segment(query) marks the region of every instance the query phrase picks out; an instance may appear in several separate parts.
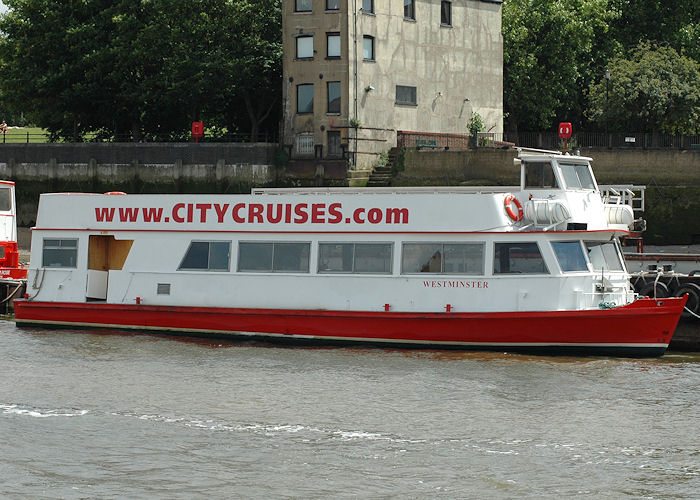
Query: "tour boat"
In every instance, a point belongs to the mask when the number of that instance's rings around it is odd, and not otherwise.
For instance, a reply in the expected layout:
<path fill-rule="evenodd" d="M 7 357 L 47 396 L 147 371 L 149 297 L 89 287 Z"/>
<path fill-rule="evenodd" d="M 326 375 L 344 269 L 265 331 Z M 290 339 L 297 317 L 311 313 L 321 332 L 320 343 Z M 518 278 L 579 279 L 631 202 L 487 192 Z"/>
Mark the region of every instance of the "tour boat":
<path fill-rule="evenodd" d="M 378 345 L 636 356 L 662 355 L 667 347 L 687 297 L 657 299 L 637 296 L 630 285 L 617 238 L 628 233 L 635 219 L 630 206 L 603 202 L 588 158 L 553 152 L 519 151 L 521 185 L 510 187 L 470 187 L 254 189 L 250 195 L 52 194 L 41 194 L 36 225 L 32 233 L 32 250 L 26 295 L 15 303 L 16 324 L 145 330 L 199 336 L 219 336 L 329 343 L 369 343 Z"/>

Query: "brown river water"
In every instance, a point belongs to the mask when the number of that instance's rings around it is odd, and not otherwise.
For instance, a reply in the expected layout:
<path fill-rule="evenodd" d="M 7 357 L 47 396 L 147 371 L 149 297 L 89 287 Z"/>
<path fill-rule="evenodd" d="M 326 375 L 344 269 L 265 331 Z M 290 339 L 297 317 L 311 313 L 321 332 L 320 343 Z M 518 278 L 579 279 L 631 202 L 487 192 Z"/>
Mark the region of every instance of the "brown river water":
<path fill-rule="evenodd" d="M 231 343 L 161 336 L 15 327 L 13 322 L 0 320 L 0 498 L 22 499 L 137 498 L 149 499 L 232 498 L 698 498 L 700 490 L 700 353 L 672 353 L 657 359 L 580 358 L 394 349 L 284 347 L 248 342 Z"/>

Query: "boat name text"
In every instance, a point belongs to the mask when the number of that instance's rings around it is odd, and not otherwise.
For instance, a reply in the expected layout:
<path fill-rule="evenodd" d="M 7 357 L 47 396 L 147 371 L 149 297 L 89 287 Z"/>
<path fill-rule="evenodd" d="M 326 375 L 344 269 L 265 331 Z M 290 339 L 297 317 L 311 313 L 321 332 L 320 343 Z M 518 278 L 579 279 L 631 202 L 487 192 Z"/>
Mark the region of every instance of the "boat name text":
<path fill-rule="evenodd" d="M 473 281 L 451 280 L 424 280 L 423 284 L 425 288 L 488 288 L 488 281 Z"/>
<path fill-rule="evenodd" d="M 157 223 L 200 223 L 215 222 L 221 224 L 232 221 L 238 224 L 279 224 L 303 224 L 307 223 L 318 224 L 409 224 L 409 208 L 356 208 L 346 214 L 341 203 L 238 203 L 234 204 L 202 203 L 177 203 L 170 209 L 147 207 L 95 207 L 96 222 Z"/>

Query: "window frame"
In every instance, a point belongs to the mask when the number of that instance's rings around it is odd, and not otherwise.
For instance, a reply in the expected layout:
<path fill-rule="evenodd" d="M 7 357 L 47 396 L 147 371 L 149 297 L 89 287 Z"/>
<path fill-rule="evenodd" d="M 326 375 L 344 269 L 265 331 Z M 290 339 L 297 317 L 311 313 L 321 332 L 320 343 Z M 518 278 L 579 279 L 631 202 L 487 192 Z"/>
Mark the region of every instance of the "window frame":
<path fill-rule="evenodd" d="M 314 34 L 305 34 L 301 35 L 295 36 L 295 60 L 314 60 Z M 308 56 L 300 56 L 300 42 L 303 40 L 307 40 L 309 39 L 311 40 L 310 55 Z"/>
<path fill-rule="evenodd" d="M 597 241 L 584 241 L 585 255 L 588 262 L 590 262 L 591 268 L 593 272 L 605 271 L 614 272 L 627 272 L 627 269 L 621 249 L 617 241 L 613 239 L 605 242 Z M 608 264 L 608 256 L 606 255 L 603 247 L 610 244 L 612 244 L 615 251 L 615 261 L 619 267 L 614 269 L 608 268 L 596 267 L 596 265 L 590 256 L 591 252 L 589 245 L 594 245 L 601 248 L 601 254 L 606 265 Z"/>
<path fill-rule="evenodd" d="M 78 258 L 79 238 L 52 238 L 44 237 L 42 240 L 42 268 L 67 269 L 77 269 Z M 73 265 L 46 265 L 46 249 L 51 250 L 70 250 L 73 255 L 74 260 Z M 47 241 L 55 241 L 60 242 L 55 246 L 47 246 Z M 65 242 L 74 242 L 75 246 L 66 246 L 62 244 Z M 60 252 L 59 255 L 63 255 Z M 65 253 L 69 252 L 62 252 Z M 70 262 L 70 255 L 69 260 Z"/>
<path fill-rule="evenodd" d="M 418 276 L 429 275 L 470 276 L 477 276 L 481 277 L 486 275 L 486 241 L 469 242 L 439 241 L 404 241 L 401 246 L 402 250 L 401 259 L 401 275 L 408 275 Z M 481 248 L 481 273 L 476 273 L 445 271 L 445 264 L 447 259 L 445 257 L 445 246 L 477 246 Z M 440 266 L 440 271 L 407 271 L 405 268 L 405 258 L 406 252 L 405 247 L 408 245 L 429 245 L 440 246 L 439 250 L 441 255 Z"/>
<path fill-rule="evenodd" d="M 303 83 L 301 84 L 297 84 L 297 90 L 296 94 L 297 101 L 296 110 L 296 114 L 314 114 L 314 97 L 315 99 L 314 93 L 315 91 L 313 83 Z M 300 90 L 303 88 L 310 88 L 311 90 L 310 110 L 303 110 L 305 111 L 300 110 Z"/>
<path fill-rule="evenodd" d="M 551 241 L 550 243 L 558 265 L 562 274 L 579 273 L 583 273 L 590 272 L 590 262 L 588 258 L 588 253 L 581 240 L 570 240 L 566 241 Z M 573 244 L 577 243 L 585 269 L 565 270 L 562 264 L 562 260 L 556 246 L 558 244 Z"/>
<path fill-rule="evenodd" d="M 375 12 L 374 7 L 374 0 L 362 0 L 362 12 L 368 14 L 374 14 Z M 367 10 L 365 7 L 366 2 L 369 2 L 370 7 Z"/>
<path fill-rule="evenodd" d="M 441 26 L 452 27 L 452 1 L 446 0 L 442 0 L 440 5 L 441 13 Z M 445 7 L 447 7 L 447 11 L 445 11 Z"/>
<path fill-rule="evenodd" d="M 564 189 L 587 191 L 596 190 L 597 186 L 589 165 L 577 163 L 558 162 L 559 170 L 563 179 Z M 576 179 L 575 185 L 568 181 Z M 583 186 L 584 182 L 589 186 Z"/>
<path fill-rule="evenodd" d="M 376 61 L 376 52 L 375 37 L 370 35 L 363 35 L 363 61 L 373 62 Z M 367 41 L 371 42 L 371 58 L 365 57 L 366 48 L 365 43 Z"/>
<path fill-rule="evenodd" d="M 318 242 L 317 269 L 317 274 L 330 275 L 392 275 L 394 262 L 394 242 L 365 242 L 331 241 Z M 357 257 L 357 246 L 365 247 L 374 246 L 383 246 L 388 247 L 389 251 L 388 264 L 388 271 L 356 271 Z M 325 245 L 352 245 L 352 260 L 351 258 L 352 268 L 350 271 L 336 270 L 325 270 L 321 269 L 321 258 L 323 257 L 321 248 Z"/>
<path fill-rule="evenodd" d="M 0 211 L 5 212 L 12 212 L 12 189 L 9 187 L 0 187 Z"/>
<path fill-rule="evenodd" d="M 211 272 L 230 272 L 231 264 L 231 250 L 232 240 L 191 240 L 178 266 L 177 271 L 188 271 Z M 205 243 L 208 245 L 207 258 L 207 268 L 187 267 L 182 267 L 194 243 Z M 212 243 L 222 243 L 227 244 L 227 251 L 226 268 L 211 268 L 212 248 Z"/>
<path fill-rule="evenodd" d="M 395 89 L 396 97 L 395 101 L 395 105 L 408 106 L 417 106 L 417 86 L 409 86 L 396 84 Z M 404 89 L 413 89 L 413 102 L 407 101 L 399 101 L 399 88 Z"/>
<path fill-rule="evenodd" d="M 415 21 L 416 19 L 415 4 L 415 0 L 404 0 L 404 17 L 403 15 L 404 20 Z"/>
<path fill-rule="evenodd" d="M 340 8 L 341 0 L 326 0 L 326 6 L 325 10 L 329 12 L 335 12 L 340 10 Z M 337 4 L 338 5 L 337 8 L 330 7 L 329 4 L 331 1 L 335 1 Z"/>
<path fill-rule="evenodd" d="M 341 96 L 342 85 L 340 81 L 327 81 L 327 114 L 331 114 L 335 115 L 337 114 L 341 114 L 342 108 L 342 94 Z M 333 111 L 331 108 L 331 103 L 334 101 L 331 101 L 331 85 L 334 85 L 337 84 L 337 111 L 334 107 Z"/>
<path fill-rule="evenodd" d="M 295 0 L 294 5 L 294 12 L 298 13 L 305 12 L 312 12 L 313 8 L 313 0 L 299 0 Z M 307 1 L 309 6 L 308 9 L 300 9 L 299 7 L 301 3 L 305 3 Z"/>
<path fill-rule="evenodd" d="M 555 171 L 554 167 L 550 161 L 529 161 L 524 163 L 524 187 L 528 189 L 546 189 L 548 190 L 561 189 L 560 183 Z M 545 186 L 545 180 L 551 180 L 549 178 L 545 179 L 545 169 L 548 176 L 551 174 L 552 186 Z M 541 182 L 536 185 L 532 182 L 527 182 L 532 180 L 536 175 Z M 539 167 L 539 171 L 535 172 L 531 167 Z"/>
<path fill-rule="evenodd" d="M 342 56 L 342 44 L 340 32 L 326 32 L 326 59 L 340 59 Z M 330 50 L 330 42 L 331 38 L 337 38 L 337 55 L 331 55 Z"/>
<path fill-rule="evenodd" d="M 236 271 L 239 273 L 252 274 L 310 274 L 311 262 L 311 241 L 259 241 L 247 240 L 238 242 L 238 254 Z M 283 270 L 275 269 L 275 250 L 278 245 L 306 245 L 306 266 L 305 270 Z M 270 267 L 266 269 L 241 269 L 241 249 L 245 244 L 268 245 L 272 245 L 272 250 L 270 258 Z"/>
<path fill-rule="evenodd" d="M 520 241 L 512 242 L 498 241 L 493 243 L 493 248 L 492 271 L 493 276 L 511 276 L 515 275 L 522 276 L 547 276 L 552 274 L 548 266 L 540 245 L 538 241 Z M 545 269 L 543 272 L 524 272 L 515 270 L 501 271 L 496 271 L 496 263 L 498 255 L 497 246 L 500 245 L 509 245 L 513 246 L 522 245 L 530 245 L 532 244 L 536 245 L 541 261 Z"/>

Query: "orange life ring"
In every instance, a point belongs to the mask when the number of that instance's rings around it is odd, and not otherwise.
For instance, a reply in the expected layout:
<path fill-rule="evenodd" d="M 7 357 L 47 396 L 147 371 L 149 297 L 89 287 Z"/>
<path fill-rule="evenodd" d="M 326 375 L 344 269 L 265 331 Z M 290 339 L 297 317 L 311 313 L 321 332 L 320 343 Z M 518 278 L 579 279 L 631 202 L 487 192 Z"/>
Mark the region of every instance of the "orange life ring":
<path fill-rule="evenodd" d="M 113 192 L 109 192 L 103 193 L 106 195 L 126 195 L 126 193 L 125 192 L 115 191 L 111 191 Z"/>
<path fill-rule="evenodd" d="M 514 221 L 519 221 L 523 219 L 524 213 L 523 208 L 521 204 L 517 198 L 513 194 L 509 194 L 505 197 L 504 202 L 505 210 L 508 216 Z M 517 214 L 513 209 L 512 204 L 514 203 L 517 208 Z"/>

